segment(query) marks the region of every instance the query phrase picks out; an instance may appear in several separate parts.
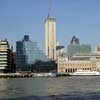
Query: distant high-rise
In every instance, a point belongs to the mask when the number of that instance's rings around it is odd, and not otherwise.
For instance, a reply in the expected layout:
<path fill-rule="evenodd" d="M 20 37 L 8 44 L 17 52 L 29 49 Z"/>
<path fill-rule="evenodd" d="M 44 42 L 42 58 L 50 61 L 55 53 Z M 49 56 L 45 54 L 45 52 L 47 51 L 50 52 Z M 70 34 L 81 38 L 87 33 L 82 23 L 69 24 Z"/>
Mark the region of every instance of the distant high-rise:
<path fill-rule="evenodd" d="M 70 43 L 74 45 L 75 44 L 79 44 L 79 39 L 75 36 L 73 36 L 71 42 Z"/>
<path fill-rule="evenodd" d="M 51 18 L 48 16 L 45 21 L 45 51 L 46 55 L 49 59 L 54 60 L 56 59 L 56 19 L 55 18 Z"/>
<path fill-rule="evenodd" d="M 87 44 L 81 44 L 80 45 L 79 40 L 80 39 L 76 38 L 76 36 L 73 36 L 71 41 L 67 48 L 67 55 L 71 56 L 79 53 L 90 53 L 91 51 L 91 45 Z"/>

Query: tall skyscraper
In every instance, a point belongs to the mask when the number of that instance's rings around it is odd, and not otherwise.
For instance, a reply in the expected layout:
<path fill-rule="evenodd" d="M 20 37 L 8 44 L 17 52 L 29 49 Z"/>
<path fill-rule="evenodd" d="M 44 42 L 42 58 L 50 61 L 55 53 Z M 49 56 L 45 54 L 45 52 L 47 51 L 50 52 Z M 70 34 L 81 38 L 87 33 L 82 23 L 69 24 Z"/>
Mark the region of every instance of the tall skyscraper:
<path fill-rule="evenodd" d="M 48 16 L 45 21 L 45 52 L 47 57 L 52 60 L 56 60 L 56 19 L 55 18 L 51 18 Z"/>

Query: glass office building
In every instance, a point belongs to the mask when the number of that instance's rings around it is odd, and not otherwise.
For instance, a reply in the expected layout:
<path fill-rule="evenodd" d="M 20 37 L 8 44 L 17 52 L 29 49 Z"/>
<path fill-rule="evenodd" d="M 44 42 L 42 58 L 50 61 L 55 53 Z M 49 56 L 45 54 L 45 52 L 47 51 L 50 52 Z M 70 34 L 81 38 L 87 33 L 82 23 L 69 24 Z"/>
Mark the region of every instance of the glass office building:
<path fill-rule="evenodd" d="M 71 44 L 69 45 L 68 45 L 67 49 L 67 53 L 70 57 L 71 56 L 75 54 L 86 53 L 91 53 L 91 45 L 87 45 L 83 44 L 82 45 L 78 44 L 73 44 L 75 45 Z"/>
<path fill-rule="evenodd" d="M 36 42 L 33 42 L 30 40 L 28 35 L 25 35 L 23 40 L 21 41 L 17 41 L 16 44 L 16 70 L 19 71 L 31 71 L 31 69 L 34 63 L 39 60 L 43 61 L 47 61 L 48 59 L 47 58 L 44 54 L 38 47 Z"/>
<path fill-rule="evenodd" d="M 73 36 L 70 42 L 70 43 L 67 48 L 67 54 L 68 56 L 72 56 L 76 54 L 85 53 L 91 53 L 91 45 L 85 44 L 80 44 L 80 43 L 79 39 L 75 36 Z"/>

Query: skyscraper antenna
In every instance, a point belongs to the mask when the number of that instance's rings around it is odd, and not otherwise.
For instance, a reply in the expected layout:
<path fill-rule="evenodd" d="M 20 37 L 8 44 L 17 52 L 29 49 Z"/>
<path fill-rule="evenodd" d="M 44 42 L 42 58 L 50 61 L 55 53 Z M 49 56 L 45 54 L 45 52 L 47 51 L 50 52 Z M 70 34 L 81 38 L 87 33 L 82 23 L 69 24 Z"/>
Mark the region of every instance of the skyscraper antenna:
<path fill-rule="evenodd" d="M 48 0 L 48 19 L 50 17 L 51 7 L 51 0 Z"/>

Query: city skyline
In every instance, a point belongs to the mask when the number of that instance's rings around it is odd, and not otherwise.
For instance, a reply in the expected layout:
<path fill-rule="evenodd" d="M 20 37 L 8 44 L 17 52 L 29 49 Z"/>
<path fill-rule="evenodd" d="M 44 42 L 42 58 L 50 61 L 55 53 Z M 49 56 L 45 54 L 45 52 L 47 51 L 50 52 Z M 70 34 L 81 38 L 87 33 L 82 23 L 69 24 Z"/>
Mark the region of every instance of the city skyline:
<path fill-rule="evenodd" d="M 80 0 L 76 1 L 72 0 L 65 1 L 67 0 L 60 1 L 56 0 L 54 1 L 52 0 L 51 13 L 50 12 L 51 17 L 52 17 L 56 18 L 57 22 L 57 39 L 60 43 L 61 44 L 67 46 L 70 42 L 71 39 L 73 35 L 75 35 L 79 38 L 81 43 L 86 44 L 91 44 L 97 46 L 100 42 L 100 40 L 98 36 L 100 32 L 99 28 L 100 24 L 99 18 L 100 16 L 100 12 L 99 14 L 100 6 L 99 8 L 100 1 L 98 0 L 97 1 L 91 0 L 83 0 L 85 1 Z M 15 45 L 16 41 L 20 39 L 21 39 L 22 36 L 26 34 L 30 34 L 30 36 L 33 42 L 39 42 L 39 45 L 43 50 L 45 46 L 45 32 L 44 21 L 48 14 L 48 0 L 44 0 L 44 2 L 40 0 L 35 0 L 35 2 L 32 0 L 10 0 L 10 2 L 6 0 L 0 0 L 0 8 L 1 6 L 0 13 L 0 39 L 2 39 L 7 38 L 9 42 L 13 45 Z"/>

